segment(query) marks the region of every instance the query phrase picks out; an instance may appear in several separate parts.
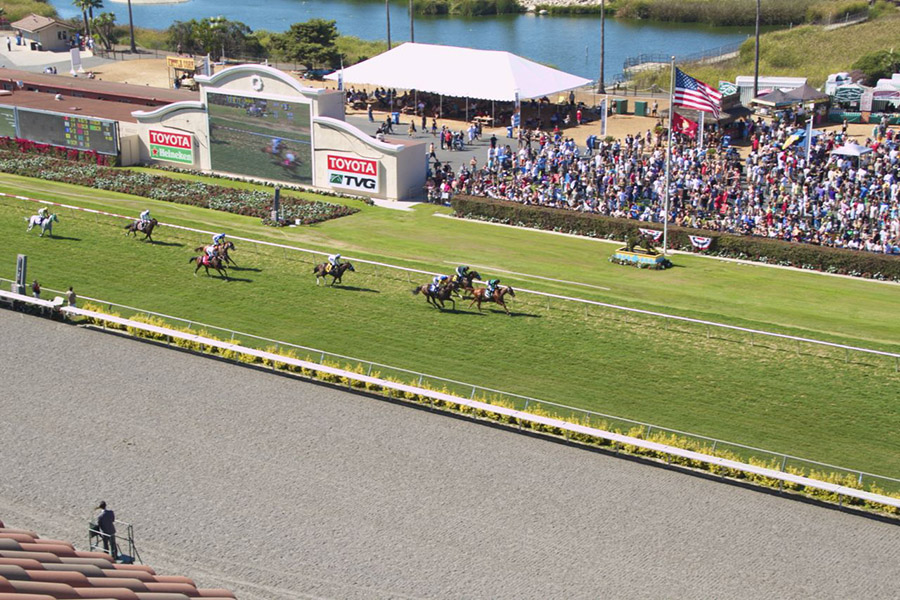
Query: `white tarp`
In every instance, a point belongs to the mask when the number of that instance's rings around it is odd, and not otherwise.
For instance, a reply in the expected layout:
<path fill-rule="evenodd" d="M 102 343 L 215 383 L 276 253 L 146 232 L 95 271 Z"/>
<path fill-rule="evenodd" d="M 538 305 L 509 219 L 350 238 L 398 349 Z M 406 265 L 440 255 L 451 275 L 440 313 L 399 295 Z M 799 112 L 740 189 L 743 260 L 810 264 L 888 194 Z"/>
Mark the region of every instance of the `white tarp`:
<path fill-rule="evenodd" d="M 838 155 L 856 157 L 872 152 L 872 148 L 859 145 L 852 142 L 850 142 L 832 151 L 831 154 Z"/>
<path fill-rule="evenodd" d="M 383 87 L 434 93 L 448 96 L 500 101 L 515 101 L 517 92 L 520 99 L 541 98 L 589 84 L 590 80 L 541 65 L 505 51 L 494 51 L 418 43 L 404 43 L 398 47 L 343 70 L 343 85 L 375 85 Z M 336 71 L 325 78 L 336 82 L 340 76 Z"/>

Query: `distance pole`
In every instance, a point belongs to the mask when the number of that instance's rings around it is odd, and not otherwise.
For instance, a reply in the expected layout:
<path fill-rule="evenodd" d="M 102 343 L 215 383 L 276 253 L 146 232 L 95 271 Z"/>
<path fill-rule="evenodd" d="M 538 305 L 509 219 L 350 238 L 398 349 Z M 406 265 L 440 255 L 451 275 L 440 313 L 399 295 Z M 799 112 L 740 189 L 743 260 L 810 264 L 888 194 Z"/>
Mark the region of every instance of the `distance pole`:
<path fill-rule="evenodd" d="M 667 255 L 668 249 L 667 234 L 670 205 L 670 186 L 671 156 L 673 136 L 673 121 L 674 109 L 675 65 L 675 56 L 673 55 L 670 62 L 671 74 L 668 137 L 666 153 L 665 183 L 664 194 L 665 207 L 664 212 L 663 254 Z"/>

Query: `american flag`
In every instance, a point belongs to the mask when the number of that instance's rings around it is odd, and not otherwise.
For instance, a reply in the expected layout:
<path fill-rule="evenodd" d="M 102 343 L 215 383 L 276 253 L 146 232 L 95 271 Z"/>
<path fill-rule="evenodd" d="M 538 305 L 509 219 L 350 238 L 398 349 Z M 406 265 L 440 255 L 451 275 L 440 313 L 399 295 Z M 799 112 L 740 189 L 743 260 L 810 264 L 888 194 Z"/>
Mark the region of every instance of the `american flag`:
<path fill-rule="evenodd" d="M 722 95 L 719 91 L 698 80 L 692 78 L 676 67 L 674 95 L 674 106 L 681 106 L 705 112 L 710 112 L 718 119 L 720 112 L 720 106 Z"/>

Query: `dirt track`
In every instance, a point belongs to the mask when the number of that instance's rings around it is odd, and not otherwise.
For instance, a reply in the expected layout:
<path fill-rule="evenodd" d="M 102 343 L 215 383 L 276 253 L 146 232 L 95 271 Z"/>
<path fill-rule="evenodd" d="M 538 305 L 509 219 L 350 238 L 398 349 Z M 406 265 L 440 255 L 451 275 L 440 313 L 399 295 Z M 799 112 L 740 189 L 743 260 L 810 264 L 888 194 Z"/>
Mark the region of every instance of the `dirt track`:
<path fill-rule="evenodd" d="M 85 544 L 85 521 L 99 499 L 107 500 L 123 520 L 135 522 L 143 558 L 164 572 L 193 576 L 199 585 L 232 587 L 243 600 L 318 598 L 536 598 L 665 597 L 894 598 L 900 582 L 896 561 L 900 527 L 865 518 L 527 436 L 130 340 L 0 310 L 0 440 L 0 515 L 9 525 L 36 529 L 44 535 Z"/>

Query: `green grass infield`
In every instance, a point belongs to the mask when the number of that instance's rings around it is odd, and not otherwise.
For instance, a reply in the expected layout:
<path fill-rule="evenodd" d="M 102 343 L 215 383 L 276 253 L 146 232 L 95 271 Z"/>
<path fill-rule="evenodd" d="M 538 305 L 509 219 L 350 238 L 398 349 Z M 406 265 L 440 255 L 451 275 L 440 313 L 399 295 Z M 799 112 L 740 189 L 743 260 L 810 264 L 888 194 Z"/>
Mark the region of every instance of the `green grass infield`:
<path fill-rule="evenodd" d="M 37 211 L 35 203 L 5 198 L 0 199 L 0 277 L 12 278 L 17 252 L 29 256 L 29 280 L 37 277 L 45 288 L 66 289 L 70 284 L 81 294 L 391 365 L 888 476 L 900 477 L 898 383 L 895 361 L 722 332 L 691 325 L 666 326 L 660 318 L 625 316 L 620 312 L 520 294 L 511 302 L 512 318 L 490 307 L 481 314 L 466 303 L 442 314 L 409 292 L 426 280 L 360 264 L 344 278 L 344 287 L 317 287 L 311 271 L 314 256 L 238 242 L 233 282 L 194 273 L 188 259 L 209 237 L 163 227 L 155 231 L 156 245 L 125 237 L 121 220 L 63 209 L 52 240 L 25 233 L 24 217 Z M 896 352 L 900 351 L 899 286 L 678 255 L 670 271 L 656 272 L 614 265 L 606 259 L 617 246 L 597 241 L 435 217 L 448 209 L 423 205 L 407 213 L 348 201 L 362 212 L 315 226 L 273 229 L 247 217 L 0 174 L 0 191 L 136 216 L 146 206 L 160 221 L 325 251 L 433 271 L 448 271 L 461 262 L 513 286 Z"/>

